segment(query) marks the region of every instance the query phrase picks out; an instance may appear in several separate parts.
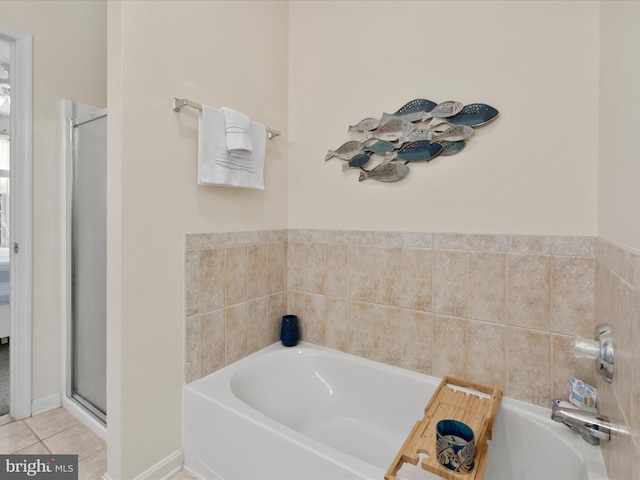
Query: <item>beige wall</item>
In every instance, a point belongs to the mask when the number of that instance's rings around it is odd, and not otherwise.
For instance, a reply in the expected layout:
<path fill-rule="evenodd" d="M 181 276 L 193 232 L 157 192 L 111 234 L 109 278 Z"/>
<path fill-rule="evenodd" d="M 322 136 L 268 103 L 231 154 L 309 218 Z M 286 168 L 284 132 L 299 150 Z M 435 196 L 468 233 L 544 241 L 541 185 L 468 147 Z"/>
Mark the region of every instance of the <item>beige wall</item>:
<path fill-rule="evenodd" d="M 71 1 L 2 1 L 0 5 L 0 22 L 33 35 L 33 344 L 33 363 L 32 396 L 36 399 L 60 392 L 61 379 L 60 375 L 61 301 L 60 227 L 62 218 L 61 204 L 60 115 L 59 99 L 65 98 L 86 104 L 102 107 L 106 106 L 106 1 L 83 2 Z"/>
<path fill-rule="evenodd" d="M 116 69 L 110 71 L 109 109 L 122 111 L 122 125 L 110 144 L 122 142 L 115 153 L 122 158 L 110 186 L 110 228 L 121 233 L 121 245 L 112 247 L 109 263 L 115 275 L 109 283 L 117 300 L 109 313 L 111 350 L 120 354 L 110 375 L 110 408 L 118 409 L 110 433 L 109 474 L 114 478 L 129 478 L 180 448 L 180 397 L 183 378 L 184 234 L 287 228 L 520 233 L 559 235 L 595 235 L 596 227 L 597 122 L 592 121 L 597 85 L 598 9 L 595 3 L 472 2 L 123 2 L 112 8 L 110 44 L 118 49 Z M 342 175 L 339 161 L 323 162 L 326 151 L 347 141 L 346 126 L 364 117 L 393 110 L 416 97 L 489 103 L 503 111 L 499 120 L 479 131 L 465 152 L 460 156 L 415 167 L 407 181 L 396 184 L 358 183 L 353 172 Z M 195 187 L 197 112 L 172 113 L 168 105 L 172 96 L 184 96 L 198 102 L 230 106 L 285 132 L 285 136 L 269 144 L 265 193 Z"/>
<path fill-rule="evenodd" d="M 637 218 L 640 201 L 640 169 L 638 165 L 638 153 L 640 149 L 640 137 L 637 133 L 638 119 L 635 113 L 640 102 L 640 69 L 636 63 L 628 61 L 637 53 L 636 47 L 640 41 L 640 32 L 637 27 L 637 22 L 640 17 L 640 2 L 607 1 L 601 3 L 601 14 L 600 29 L 601 33 L 600 54 L 599 173 L 598 232 L 600 236 L 640 251 L 640 223 Z"/>
<path fill-rule="evenodd" d="M 109 352 L 113 353 L 108 381 L 110 417 L 109 436 L 109 473 L 112 478 L 131 478 L 181 447 L 181 400 L 183 380 L 184 297 L 184 257 L 185 233 L 284 228 L 287 222 L 287 2 L 203 2 L 165 1 L 161 2 L 123 2 L 110 5 L 110 47 L 118 50 L 110 59 L 109 82 L 109 109 L 121 112 L 121 123 L 110 135 L 110 158 L 118 159 L 109 174 L 109 228 L 120 244 L 112 246 L 108 253 L 110 298 L 116 299 L 108 313 L 110 333 Z M 178 114 L 171 110 L 171 97 L 185 97 L 199 103 L 235 108 L 286 134 L 267 144 L 264 191 L 258 191 L 196 186 L 197 140 L 197 111 L 188 109 Z"/>
<path fill-rule="evenodd" d="M 598 4 L 594 2 L 496 2 L 306 1 L 290 3 L 290 177 L 289 228 L 382 229 L 386 230 L 567 235 L 595 235 L 598 113 Z M 412 166 L 408 178 L 392 185 L 370 180 L 359 184 L 357 170 L 342 174 L 340 160 L 323 161 L 325 154 L 350 139 L 346 127 L 366 117 L 392 112 L 413 98 L 427 98 L 435 101 L 456 100 L 466 103 L 485 102 L 501 110 L 498 120 L 478 130 L 462 154 Z"/>
<path fill-rule="evenodd" d="M 637 64 L 628 60 L 637 55 L 636 47 L 640 42 L 640 32 L 637 27 L 640 16 L 640 2 L 600 1 L 600 85 L 598 233 L 599 237 L 596 250 L 596 269 L 595 318 L 597 323 L 607 322 L 613 325 L 616 344 L 616 370 L 612 385 L 599 381 L 601 411 L 629 429 L 631 437 L 616 437 L 603 445 L 603 452 L 611 480 L 634 478 L 640 478 L 640 403 L 637 396 L 640 391 L 640 284 L 640 224 L 638 220 L 638 207 L 640 203 L 640 169 L 638 165 L 638 153 L 640 149 L 640 137 L 635 133 L 639 124 L 636 112 L 640 106 L 640 96 L 637 85 L 640 80 L 640 70 Z"/>

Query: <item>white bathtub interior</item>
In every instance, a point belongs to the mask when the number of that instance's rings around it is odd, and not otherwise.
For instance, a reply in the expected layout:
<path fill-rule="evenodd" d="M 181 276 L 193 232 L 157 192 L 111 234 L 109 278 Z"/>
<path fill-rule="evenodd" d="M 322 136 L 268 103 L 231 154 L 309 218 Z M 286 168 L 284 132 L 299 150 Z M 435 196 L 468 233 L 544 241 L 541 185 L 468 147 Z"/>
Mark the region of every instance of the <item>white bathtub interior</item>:
<path fill-rule="evenodd" d="M 437 383 L 417 383 L 408 376 L 402 375 L 403 371 L 391 372 L 344 361 L 339 357 L 331 356 L 320 350 L 296 349 L 273 352 L 265 357 L 258 365 L 239 369 L 232 377 L 230 383 L 231 390 L 238 398 L 258 411 L 304 435 L 372 464 L 386 469 L 393 458 L 386 460 L 388 452 L 398 448 L 424 408 L 424 399 L 431 398 L 437 387 Z M 402 408 L 388 408 L 394 404 Z M 268 374 L 275 371 L 278 375 Z"/>
<path fill-rule="evenodd" d="M 438 386 L 439 379 L 308 344 L 303 343 L 296 347 L 286 348 L 276 344 L 185 387 L 183 444 L 186 468 L 204 479 L 264 479 L 268 478 L 325 479 L 382 478 L 415 422 L 423 417 L 425 405 Z M 549 410 L 507 398 L 503 398 L 489 450 L 486 479 L 572 479 L 604 480 L 606 475 L 599 448 L 587 444 L 567 428 L 550 420 Z M 437 478 L 429 473 L 406 465 L 398 474 L 405 478 Z"/>

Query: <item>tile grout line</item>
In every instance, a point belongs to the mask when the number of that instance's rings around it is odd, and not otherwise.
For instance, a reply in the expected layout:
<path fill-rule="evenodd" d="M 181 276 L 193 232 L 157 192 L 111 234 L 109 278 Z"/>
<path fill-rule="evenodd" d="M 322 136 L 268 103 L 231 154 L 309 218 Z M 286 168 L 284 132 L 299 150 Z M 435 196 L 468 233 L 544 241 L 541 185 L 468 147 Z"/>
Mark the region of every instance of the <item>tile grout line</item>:
<path fill-rule="evenodd" d="M 37 434 L 33 428 L 32 430 L 40 440 L 41 441 L 47 440 L 57 435 L 67 431 L 78 426 L 83 426 L 80 422 L 76 420 L 76 423 L 56 431 L 56 432 L 49 435 L 41 438 L 40 435 Z M 63 407 L 59 407 L 57 408 L 61 408 Z M 32 418 L 34 417 L 29 417 Z"/>
<path fill-rule="evenodd" d="M 33 434 L 37 440 L 37 441 L 29 445 L 24 447 L 17 451 L 25 450 L 24 449 L 33 447 L 34 445 L 39 444 L 45 448 L 49 453 L 51 453 L 49 448 L 45 445 L 40 437 L 30 425 L 24 420 L 19 420 L 18 423 L 21 423 L 27 427 Z M 32 418 L 34 417 L 30 417 L 28 418 Z"/>

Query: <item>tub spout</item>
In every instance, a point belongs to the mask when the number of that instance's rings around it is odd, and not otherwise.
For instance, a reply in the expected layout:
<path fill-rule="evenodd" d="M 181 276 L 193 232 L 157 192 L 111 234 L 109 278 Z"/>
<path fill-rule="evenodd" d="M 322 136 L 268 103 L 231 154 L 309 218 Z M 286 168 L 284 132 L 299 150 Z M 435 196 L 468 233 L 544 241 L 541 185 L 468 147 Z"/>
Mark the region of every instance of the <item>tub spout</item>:
<path fill-rule="evenodd" d="M 603 440 L 609 440 L 612 433 L 616 433 L 619 429 L 614 425 L 611 424 L 608 417 L 597 413 L 593 413 L 575 408 L 561 407 L 553 405 L 551 418 L 556 421 L 564 423 L 573 429 L 590 437 L 594 437 Z"/>

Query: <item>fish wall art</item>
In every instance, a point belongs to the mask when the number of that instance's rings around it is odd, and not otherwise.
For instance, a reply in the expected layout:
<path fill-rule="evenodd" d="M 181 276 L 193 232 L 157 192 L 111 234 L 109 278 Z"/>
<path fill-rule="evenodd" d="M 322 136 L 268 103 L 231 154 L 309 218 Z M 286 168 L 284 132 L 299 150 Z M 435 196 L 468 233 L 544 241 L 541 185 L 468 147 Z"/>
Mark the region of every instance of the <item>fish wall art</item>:
<path fill-rule="evenodd" d="M 478 103 L 466 105 L 456 101 L 447 101 L 438 103 L 425 99 L 414 99 L 404 105 L 393 114 L 383 113 L 380 119 L 368 117 L 348 127 L 348 133 L 359 137 L 346 142 L 335 150 L 329 150 L 324 161 L 336 158 L 346 162 L 342 168 L 343 172 L 353 169 L 360 169 L 359 181 L 370 179 L 387 182 L 399 181 L 409 173 L 409 163 L 427 162 L 438 156 L 450 156 L 462 151 L 476 128 L 485 125 L 495 119 L 499 114 L 498 110 L 488 104 Z M 374 156 L 382 159 L 376 165 L 372 165 Z"/>

